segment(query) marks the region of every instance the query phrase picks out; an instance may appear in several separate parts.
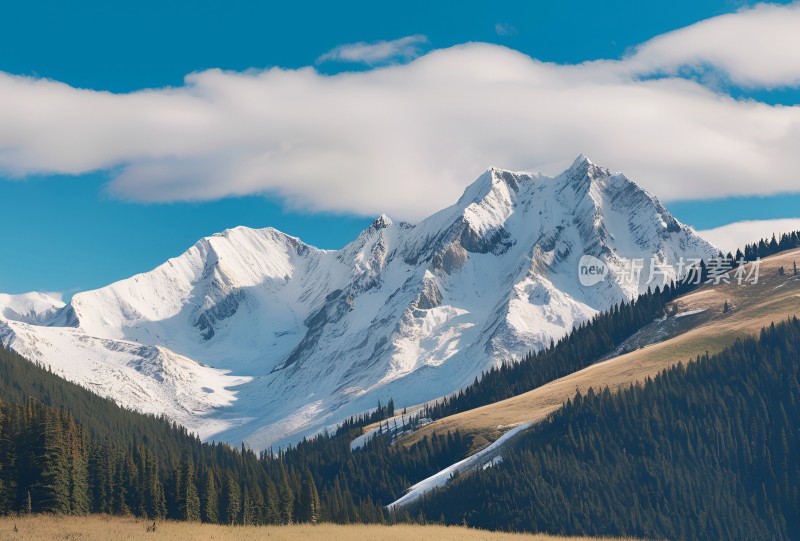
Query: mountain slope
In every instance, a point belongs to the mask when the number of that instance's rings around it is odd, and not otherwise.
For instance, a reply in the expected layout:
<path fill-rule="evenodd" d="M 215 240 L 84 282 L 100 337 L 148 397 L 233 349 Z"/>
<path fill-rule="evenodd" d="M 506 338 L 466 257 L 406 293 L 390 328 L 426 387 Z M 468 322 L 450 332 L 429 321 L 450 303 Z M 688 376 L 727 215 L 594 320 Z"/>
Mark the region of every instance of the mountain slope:
<path fill-rule="evenodd" d="M 440 419 L 405 437 L 403 443 L 410 444 L 436 432 L 459 431 L 463 434 L 494 440 L 501 432 L 498 427 L 508 428 L 525 423 L 538 423 L 563 406 L 577 391 L 586 392 L 590 387 L 599 388 L 608 387 L 613 391 L 639 383 L 680 361 L 685 362 L 706 353 L 717 353 L 737 340 L 756 335 L 768 324 L 800 316 L 800 277 L 791 274 L 781 275 L 779 268 L 790 269 L 800 258 L 800 250 L 792 249 L 766 258 L 761 262 L 759 282 L 742 286 L 735 284 L 703 285 L 698 289 L 675 300 L 670 309 L 675 315 L 654 322 L 628 340 L 614 356 L 523 394 Z M 724 311 L 726 301 L 730 307 L 729 313 Z"/>
<path fill-rule="evenodd" d="M 203 435 L 263 448 L 292 441 L 394 397 L 398 404 L 422 403 L 462 387 L 487 367 L 542 347 L 601 310 L 646 289 L 647 270 L 634 282 L 625 281 L 625 266 L 631 259 L 656 257 L 660 263 L 675 264 L 680 257 L 709 257 L 716 250 L 674 219 L 658 201 L 621 174 L 611 172 L 580 156 L 568 170 L 556 177 L 490 169 L 468 188 L 456 204 L 416 224 L 397 223 L 382 215 L 353 242 L 339 251 L 322 251 L 272 229 L 237 228 L 203 239 L 184 254 L 148 272 L 94 291 L 77 294 L 66 307 L 36 305 L 34 312 L 18 313 L 19 299 L 0 300 L 0 341 L 39 363 L 47 363 L 59 374 L 139 410 L 163 412 Z M 608 267 L 607 279 L 586 288 L 578 280 L 578 261 L 584 253 L 599 257 Z"/>
<path fill-rule="evenodd" d="M 705 354 L 685 365 L 673 366 L 641 385 L 576 395 L 546 423 L 539 423 L 505 448 L 502 457 L 487 468 L 460 475 L 444 489 L 429 494 L 408 511 L 452 523 L 514 531 L 532 531 L 566 535 L 630 535 L 653 539 L 797 539 L 800 534 L 800 496 L 796 488 L 800 482 L 800 464 L 797 451 L 800 446 L 800 348 L 800 322 L 796 318 L 766 327 L 757 338 L 748 337 L 713 355 Z"/>

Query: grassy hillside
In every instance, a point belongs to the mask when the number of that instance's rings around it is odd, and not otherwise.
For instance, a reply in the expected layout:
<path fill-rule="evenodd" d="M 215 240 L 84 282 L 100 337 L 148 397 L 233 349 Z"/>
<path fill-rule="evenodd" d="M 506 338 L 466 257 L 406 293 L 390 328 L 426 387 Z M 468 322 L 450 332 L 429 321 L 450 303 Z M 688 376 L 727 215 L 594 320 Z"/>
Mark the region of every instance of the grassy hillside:
<path fill-rule="evenodd" d="M 172 541 L 189 541 L 206 540 L 227 541 L 284 540 L 288 541 L 303 540 L 349 541 L 355 539 L 378 541 L 432 540 L 441 541 L 579 541 L 590 538 L 568 538 L 545 535 L 498 533 L 460 527 L 400 525 L 389 526 L 371 525 L 353 525 L 349 526 L 324 524 L 314 526 L 302 525 L 280 526 L 225 526 L 167 521 L 157 521 L 155 533 L 146 530 L 153 522 L 130 518 L 124 518 L 96 515 L 85 517 L 60 517 L 41 515 L 14 518 L 10 517 L 0 517 L 0 541 L 44 541 L 49 540 L 104 541 L 110 539 L 121 541 L 164 539 Z M 602 541 L 609 538 L 592 538 L 596 541 Z"/>
<path fill-rule="evenodd" d="M 679 298 L 674 303 L 677 313 L 698 310 L 704 311 L 686 318 L 687 323 L 676 336 L 606 360 L 518 396 L 438 420 L 406 437 L 402 442 L 409 444 L 433 433 L 459 430 L 465 436 L 474 437 L 473 442 L 490 443 L 509 428 L 524 422 L 539 422 L 558 409 L 580 389 L 583 393 L 590 387 L 608 387 L 613 390 L 639 382 L 680 361 L 687 361 L 701 354 L 718 352 L 742 337 L 755 335 L 760 329 L 774 321 L 782 321 L 791 316 L 800 315 L 800 277 L 792 275 L 793 263 L 800 262 L 800 250 L 794 249 L 762 260 L 759 283 L 754 285 L 705 285 L 693 292 Z M 730 308 L 729 313 L 722 313 L 726 300 Z M 779 267 L 784 267 L 786 275 L 779 275 Z M 657 334 L 652 327 L 642 332 Z"/>
<path fill-rule="evenodd" d="M 420 512 L 450 524 L 466 523 L 474 527 L 515 531 L 526 530 L 575 535 L 625 535 L 673 539 L 709 539 L 800 540 L 800 322 L 797 318 L 764 328 L 757 337 L 740 340 L 716 355 L 701 355 L 696 361 L 671 367 L 641 386 L 632 386 L 612 394 L 608 389 L 577 395 L 546 422 L 537 424 L 502 449 L 502 463 L 458 476 L 443 489 L 428 494 L 410 505 L 411 514 Z"/>

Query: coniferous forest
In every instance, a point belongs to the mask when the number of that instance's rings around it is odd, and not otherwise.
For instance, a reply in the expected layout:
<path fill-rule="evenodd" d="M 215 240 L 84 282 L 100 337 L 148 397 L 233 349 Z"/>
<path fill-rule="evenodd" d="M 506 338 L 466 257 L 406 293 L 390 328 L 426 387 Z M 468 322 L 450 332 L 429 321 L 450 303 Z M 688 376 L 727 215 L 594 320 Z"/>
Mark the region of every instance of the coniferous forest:
<path fill-rule="evenodd" d="M 639 386 L 613 393 L 606 390 L 579 395 L 547 421 L 522 435 L 512 448 L 505 449 L 502 464 L 457 478 L 444 489 L 429 495 L 418 505 L 426 517 L 491 529 L 538 531 L 569 534 L 614 535 L 676 539 L 797 539 L 800 535 L 800 323 L 796 318 L 762 331 L 760 337 L 740 341 L 717 355 L 701 357 L 686 365 L 678 365 Z"/>
<path fill-rule="evenodd" d="M 232 524 L 278 524 L 294 522 L 382 522 L 391 520 L 383 506 L 399 497 L 407 487 L 464 457 L 471 445 L 457 433 L 431 436 L 410 447 L 392 446 L 386 437 L 372 438 L 363 448 L 352 453 L 349 442 L 362 431 L 360 426 L 332 435 L 323 434 L 276 453 L 256 453 L 219 443 L 204 443 L 169 421 L 128 411 L 32 363 L 13 352 L 0 348 L 0 513 L 56 512 L 80 514 L 92 512 Z M 383 416 L 392 405 L 377 409 Z"/>
<path fill-rule="evenodd" d="M 762 239 L 759 241 L 745 246 L 744 252 L 738 249 L 735 258 L 737 260 L 742 258 L 746 261 L 752 261 L 758 258 L 764 258 L 778 253 L 784 251 L 800 247 L 800 231 L 792 231 L 794 232 L 785 233 L 778 236 L 774 235 L 769 239 Z"/>

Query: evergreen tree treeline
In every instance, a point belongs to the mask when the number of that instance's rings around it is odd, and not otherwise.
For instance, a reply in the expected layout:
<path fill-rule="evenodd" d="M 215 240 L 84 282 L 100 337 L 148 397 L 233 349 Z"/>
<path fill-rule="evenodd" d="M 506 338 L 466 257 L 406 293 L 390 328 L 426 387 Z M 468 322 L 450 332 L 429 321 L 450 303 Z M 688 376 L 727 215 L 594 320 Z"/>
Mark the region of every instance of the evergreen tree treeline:
<path fill-rule="evenodd" d="M 34 512 L 82 514 L 91 512 L 231 524 L 279 524 L 293 522 L 384 522 L 392 519 L 383 506 L 400 497 L 407 487 L 466 456 L 471 444 L 458 433 L 427 437 L 410 447 L 391 445 L 389 438 L 378 436 L 367 442 L 362 450 L 351 452 L 350 441 L 361 428 L 355 424 L 339 435 L 322 434 L 279 452 L 256 453 L 218 443 L 203 443 L 184 429 L 166 420 L 125 410 L 6 349 L 0 348 L 0 514 Z M 393 401 L 375 411 L 382 416 L 394 411 Z"/>
<path fill-rule="evenodd" d="M 800 230 L 782 234 L 779 237 L 773 234 L 772 239 L 762 239 L 756 243 L 746 245 L 744 251 L 738 250 L 736 254 L 732 255 L 732 259 L 737 260 L 753 261 L 759 258 L 765 258 L 780 252 L 800 247 Z"/>
<path fill-rule="evenodd" d="M 395 415 L 394 399 L 390 398 L 386 406 L 382 405 L 379 401 L 376 409 L 370 413 L 363 414 L 358 416 L 352 416 L 344 421 L 337 429 L 337 434 L 342 434 L 350 432 L 356 429 L 361 428 L 376 422 L 379 422 L 392 417 Z"/>
<path fill-rule="evenodd" d="M 568 535 L 604 535 L 664 539 L 713 539 L 784 540 L 800 538 L 800 322 L 795 318 L 762 331 L 759 338 L 742 339 L 719 354 L 700 356 L 696 361 L 670 368 L 642 384 L 612 393 L 607 390 L 578 395 L 547 422 L 537 425 L 504 451 L 502 464 L 462 476 L 418 503 L 424 516 L 482 528 L 544 532 Z"/>

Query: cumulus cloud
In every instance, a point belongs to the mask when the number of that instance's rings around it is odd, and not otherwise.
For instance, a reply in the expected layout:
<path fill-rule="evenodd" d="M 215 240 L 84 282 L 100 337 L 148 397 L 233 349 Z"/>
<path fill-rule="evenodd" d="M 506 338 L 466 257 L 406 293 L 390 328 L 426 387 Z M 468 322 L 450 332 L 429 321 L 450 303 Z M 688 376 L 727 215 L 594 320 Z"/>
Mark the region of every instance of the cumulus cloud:
<path fill-rule="evenodd" d="M 312 68 L 238 72 L 211 70 L 187 75 L 184 86 L 118 94 L 73 88 L 60 82 L 0 74 L 0 172 L 21 177 L 37 173 L 80 173 L 96 170 L 111 170 L 110 194 L 127 200 L 153 202 L 213 199 L 230 196 L 267 193 L 281 197 L 294 207 L 374 215 L 383 211 L 400 218 L 415 220 L 456 200 L 465 186 L 489 166 L 558 173 L 580 152 L 609 168 L 623 171 L 664 200 L 797 191 L 800 155 L 800 107 L 778 107 L 750 100 L 739 101 L 686 77 L 641 77 L 654 70 L 680 72 L 675 66 L 700 57 L 729 71 L 732 78 L 765 86 L 800 78 L 800 62 L 786 60 L 783 49 L 796 38 L 800 12 L 795 5 L 784 8 L 765 6 L 716 19 L 654 39 L 622 60 L 604 60 L 575 65 L 547 64 L 505 47 L 474 43 L 431 52 L 409 63 L 324 76 Z M 782 67 L 760 68 L 745 59 L 734 63 L 735 54 L 750 55 L 738 47 L 739 35 L 722 33 L 717 25 L 731 21 L 755 34 L 772 33 L 773 41 L 759 42 L 766 62 L 783 57 Z M 733 53 L 714 56 L 698 37 L 705 27 L 714 39 L 726 40 Z M 680 44 L 682 32 L 694 46 L 692 55 L 662 44 Z M 713 50 L 728 50 L 717 42 Z"/>
<path fill-rule="evenodd" d="M 351 63 L 361 63 L 371 66 L 399 61 L 408 61 L 419 56 L 421 52 L 421 46 L 428 42 L 427 37 L 423 35 L 413 35 L 394 40 L 371 43 L 362 42 L 337 46 L 317 59 L 317 64 L 331 61 Z"/>
<path fill-rule="evenodd" d="M 786 6 L 763 4 L 741 12 L 719 16 L 655 38 L 638 47 L 625 66 L 638 73 L 670 74 L 675 75 L 692 70 L 702 72 L 710 70 L 719 71 L 734 83 L 746 87 L 770 88 L 799 85 L 800 79 L 800 2 Z"/>
<path fill-rule="evenodd" d="M 774 234 L 778 236 L 783 233 L 800 230 L 800 218 L 785 219 L 740 221 L 713 229 L 698 231 L 698 234 L 725 252 L 735 253 L 738 248 L 743 248 L 745 244 L 753 243 L 763 238 L 770 238 Z"/>

